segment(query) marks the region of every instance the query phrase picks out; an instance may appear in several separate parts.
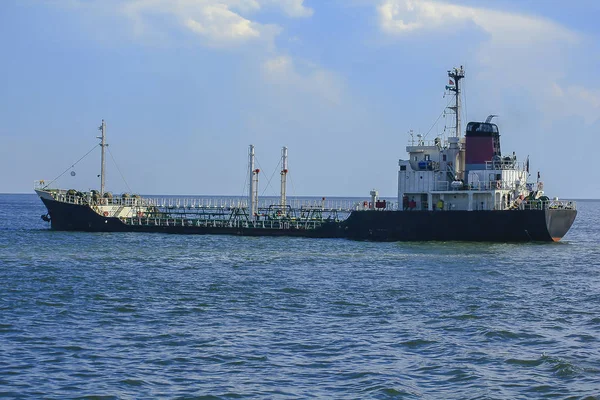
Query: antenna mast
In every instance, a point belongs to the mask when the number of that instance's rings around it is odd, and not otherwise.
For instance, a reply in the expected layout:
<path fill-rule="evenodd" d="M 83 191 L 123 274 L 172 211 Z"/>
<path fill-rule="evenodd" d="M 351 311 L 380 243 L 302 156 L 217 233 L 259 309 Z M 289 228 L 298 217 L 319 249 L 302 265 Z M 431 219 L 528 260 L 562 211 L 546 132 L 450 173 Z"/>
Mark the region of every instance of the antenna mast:
<path fill-rule="evenodd" d="M 281 181 L 281 197 L 280 201 L 282 209 L 282 213 L 286 213 L 286 179 L 288 171 L 287 158 L 287 147 L 282 147 L 282 158 Z"/>
<path fill-rule="evenodd" d="M 103 197 L 105 190 L 105 149 L 108 145 L 106 142 L 106 124 L 104 120 L 102 120 L 102 125 L 98 128 L 101 132 L 101 136 L 96 138 L 101 139 L 100 147 L 101 145 L 101 171 L 100 178 L 101 182 L 100 187 L 100 196 Z"/>
<path fill-rule="evenodd" d="M 449 85 L 445 86 L 449 91 L 454 92 L 455 98 L 455 104 L 449 108 L 453 110 L 455 114 L 455 130 L 456 128 L 455 136 L 459 138 L 461 134 L 460 119 L 460 80 L 464 78 L 464 69 L 461 65 L 460 68 L 454 68 L 448 71 L 448 76 L 450 79 Z"/>

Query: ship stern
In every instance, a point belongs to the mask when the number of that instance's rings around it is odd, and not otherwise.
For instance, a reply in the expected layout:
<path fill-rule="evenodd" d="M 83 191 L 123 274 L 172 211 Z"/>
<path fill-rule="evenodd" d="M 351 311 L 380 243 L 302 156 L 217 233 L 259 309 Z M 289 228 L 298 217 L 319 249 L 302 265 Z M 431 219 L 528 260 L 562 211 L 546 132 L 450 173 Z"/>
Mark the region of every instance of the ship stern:
<path fill-rule="evenodd" d="M 577 214 L 577 209 L 552 208 L 548 208 L 545 213 L 546 225 L 548 233 L 554 242 L 560 241 L 569 230 L 574 222 Z"/>

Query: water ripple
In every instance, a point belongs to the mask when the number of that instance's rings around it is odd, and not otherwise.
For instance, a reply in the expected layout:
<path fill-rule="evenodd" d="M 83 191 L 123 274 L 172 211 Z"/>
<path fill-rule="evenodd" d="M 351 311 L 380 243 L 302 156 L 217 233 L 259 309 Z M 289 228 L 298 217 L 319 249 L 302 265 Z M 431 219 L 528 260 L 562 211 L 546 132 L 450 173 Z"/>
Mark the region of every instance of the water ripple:
<path fill-rule="evenodd" d="M 222 399 L 247 398 L 588 398 L 598 396 L 600 311 L 599 227 L 600 203 L 584 203 L 572 232 L 559 244 L 411 243 L 380 243 L 284 238 L 252 238 L 142 234 L 101 234 L 54 232 L 40 228 L 41 203 L 33 196 L 0 196 L 0 323 L 0 397 L 108 399 L 139 398 Z"/>

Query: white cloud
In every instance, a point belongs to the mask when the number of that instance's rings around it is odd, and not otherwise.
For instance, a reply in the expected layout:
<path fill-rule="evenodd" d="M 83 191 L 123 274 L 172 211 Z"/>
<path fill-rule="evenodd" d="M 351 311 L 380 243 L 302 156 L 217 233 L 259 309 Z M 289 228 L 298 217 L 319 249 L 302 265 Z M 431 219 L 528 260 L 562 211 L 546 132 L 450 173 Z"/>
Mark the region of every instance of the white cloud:
<path fill-rule="evenodd" d="M 214 42 L 233 41 L 244 40 L 261 37 L 260 27 L 248 20 L 233 12 L 223 5 L 216 5 L 214 6 L 208 6 L 202 9 L 196 18 L 188 18 L 184 21 L 184 25 L 192 31 L 198 34 L 203 35 L 209 38 Z"/>
<path fill-rule="evenodd" d="M 291 69 L 292 65 L 291 57 L 286 56 L 280 56 L 268 60 L 264 63 L 265 73 L 266 71 L 270 77 L 278 76 L 287 75 Z"/>
<path fill-rule="evenodd" d="M 89 11 L 99 14 L 123 15 L 129 20 L 131 31 L 139 38 L 162 39 L 168 35 L 169 24 L 196 35 L 203 45 L 214 47 L 235 47 L 247 43 L 261 41 L 272 45 L 275 37 L 281 32 L 281 27 L 270 23 L 259 23 L 250 17 L 268 8 L 278 10 L 290 17 L 310 17 L 314 11 L 303 4 L 304 0 L 64 0 L 63 2 L 55 1 L 51 4 L 76 8 L 81 11 Z"/>
<path fill-rule="evenodd" d="M 281 8 L 288 16 L 293 17 L 308 17 L 312 16 L 314 11 L 303 4 L 304 0 L 261 0 L 266 5 L 276 6 Z"/>
<path fill-rule="evenodd" d="M 402 34 L 422 30 L 436 30 L 452 28 L 470 22 L 490 35 L 492 40 L 507 42 L 521 47 L 540 42 L 549 42 L 557 40 L 573 42 L 577 40 L 577 35 L 563 27 L 551 21 L 539 18 L 490 9 L 469 7 L 434 1 L 398 0 L 387 0 L 379 5 L 378 9 L 382 30 L 392 34 Z"/>
<path fill-rule="evenodd" d="M 287 91 L 297 91 L 318 97 L 333 105 L 340 105 L 342 97 L 342 89 L 343 85 L 339 78 L 333 73 L 317 66 L 306 63 L 302 65 L 304 72 L 301 73 L 291 57 L 287 56 L 276 56 L 264 62 L 263 67 L 263 73 L 266 81 L 274 85 L 278 85 Z"/>
<path fill-rule="evenodd" d="M 377 8 L 381 30 L 389 36 L 402 37 L 429 32 L 443 32 L 448 35 L 458 30 L 475 29 L 480 31 L 477 58 L 476 79 L 486 84 L 481 86 L 483 90 L 488 90 L 488 98 L 492 99 L 515 89 L 528 91 L 539 103 L 540 108 L 549 119 L 566 114 L 584 116 L 589 123 L 600 118 L 598 111 L 598 91 L 583 88 L 565 83 L 568 72 L 570 59 L 569 54 L 573 55 L 582 39 L 581 35 L 555 22 L 544 18 L 484 8 L 471 7 L 430 0 L 382 0 Z M 575 102 L 578 106 L 572 107 Z"/>
<path fill-rule="evenodd" d="M 600 90 L 589 89 L 578 85 L 570 85 L 563 88 L 557 84 L 552 85 L 553 96 L 545 101 L 550 103 L 557 116 L 564 116 L 577 115 L 582 117 L 587 124 L 592 124 L 600 119 Z"/>
<path fill-rule="evenodd" d="M 243 2 L 228 1 L 192 0 L 136 0 L 126 2 L 119 7 L 120 12 L 126 16 L 133 22 L 135 31 L 139 35 L 146 35 L 148 31 L 164 29 L 153 23 L 153 18 L 159 16 L 173 18 L 177 25 L 197 35 L 201 40 L 202 44 L 213 47 L 228 47 L 235 46 L 252 41 L 261 40 L 271 42 L 279 30 L 270 25 L 261 24 L 250 20 L 244 17 L 233 9 L 249 12 L 257 11 L 261 7 L 255 0 Z"/>
<path fill-rule="evenodd" d="M 305 0 L 187 0 L 196 3 L 204 2 L 205 3 L 218 3 L 239 11 L 243 13 L 260 11 L 265 8 L 272 8 L 281 10 L 285 14 L 290 17 L 298 18 L 303 17 L 309 17 L 313 15 L 313 10 L 303 4 Z"/>
<path fill-rule="evenodd" d="M 261 67 L 266 82 L 304 93 L 310 92 L 316 94 L 332 103 L 339 102 L 339 93 L 341 85 L 338 78 L 330 71 L 304 63 L 300 65 L 304 73 L 298 73 L 298 67 L 290 56 L 278 56 L 275 39 L 283 29 L 277 24 L 265 22 L 258 22 L 254 16 L 266 10 L 277 10 L 292 18 L 303 18 L 313 16 L 314 10 L 304 5 L 304 0 L 65 0 L 72 7 L 81 12 L 90 12 L 95 15 L 108 15 L 125 17 L 129 23 L 129 27 L 138 39 L 146 42 L 163 44 L 179 38 L 172 31 L 177 30 L 189 33 L 199 40 L 200 45 L 216 48 L 241 48 L 254 44 L 251 59 L 260 63 L 270 57 Z M 57 6 L 66 6 L 57 0 L 53 0 Z M 299 37 L 293 37 L 289 40 L 299 41 Z"/>

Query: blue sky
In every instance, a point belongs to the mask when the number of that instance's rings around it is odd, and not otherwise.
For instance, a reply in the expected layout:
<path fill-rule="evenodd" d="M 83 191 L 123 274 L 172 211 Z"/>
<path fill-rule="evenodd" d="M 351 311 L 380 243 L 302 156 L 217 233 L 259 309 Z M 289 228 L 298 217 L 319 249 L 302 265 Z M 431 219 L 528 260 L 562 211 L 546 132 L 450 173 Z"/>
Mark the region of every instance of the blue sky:
<path fill-rule="evenodd" d="M 488 114 L 498 114 L 504 153 L 516 152 L 523 161 L 529 154 L 533 171 L 540 170 L 548 195 L 575 198 L 600 198 L 595 149 L 600 148 L 600 39 L 599 35 L 600 1 L 491 0 L 487 1 L 335 0 L 5 0 L 0 3 L 1 92 L 0 102 L 0 193 L 31 192 L 34 179 L 52 180 L 95 146 L 101 119 L 107 120 L 109 149 L 107 187 L 115 192 L 131 191 L 148 194 L 244 195 L 248 144 L 254 144 L 262 173 L 260 194 L 277 195 L 278 165 L 281 146 L 289 147 L 290 195 L 365 196 L 375 187 L 385 196 L 396 196 L 398 159 L 404 157 L 409 131 L 428 133 L 447 101 L 442 97 L 448 69 L 462 64 L 466 68 L 464 113 L 467 120 L 484 120 Z M 67 173 L 56 184 L 85 190 L 99 186 L 99 149 L 75 166 L 76 177 Z M 428 134 L 431 139 L 445 128 L 443 117 Z"/>

